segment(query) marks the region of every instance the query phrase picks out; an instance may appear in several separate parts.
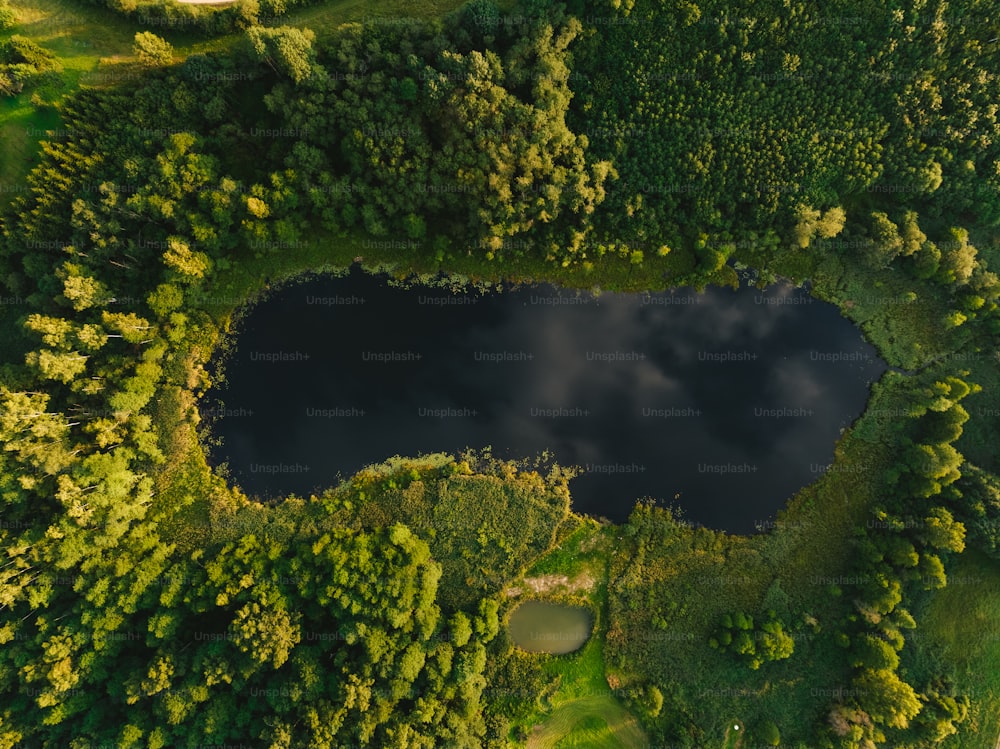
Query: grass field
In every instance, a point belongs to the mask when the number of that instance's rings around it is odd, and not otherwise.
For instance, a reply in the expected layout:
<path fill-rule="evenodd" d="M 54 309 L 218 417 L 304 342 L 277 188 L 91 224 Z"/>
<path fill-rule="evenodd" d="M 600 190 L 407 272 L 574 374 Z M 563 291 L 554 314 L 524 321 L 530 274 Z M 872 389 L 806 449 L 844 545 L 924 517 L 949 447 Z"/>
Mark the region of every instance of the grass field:
<path fill-rule="evenodd" d="M 969 719 L 961 726 L 958 734 L 946 740 L 943 746 L 949 749 L 993 749 L 1000 741 L 1000 565 L 972 549 L 962 554 L 949 571 L 947 587 L 934 593 L 924 611 L 915 612 L 919 626 L 917 633 L 927 640 L 926 646 L 939 651 L 942 658 L 956 667 L 957 693 L 970 695 Z"/>
<path fill-rule="evenodd" d="M 314 29 L 319 39 L 335 30 L 342 23 L 356 22 L 385 23 L 397 24 L 402 19 L 408 18 L 425 19 L 441 16 L 463 5 L 466 0 L 391 0 L 374 4 L 367 0 L 339 0 L 293 10 L 282 19 L 281 24 Z"/>
<path fill-rule="evenodd" d="M 648 747 L 648 743 L 635 717 L 626 711 L 613 697 L 597 695 L 590 697 L 582 697 L 567 701 L 555 709 L 545 722 L 533 731 L 526 744 L 527 749 L 574 749 L 578 748 L 636 749 Z"/>
<path fill-rule="evenodd" d="M 723 749 L 738 749 L 742 746 L 744 734 L 742 724 L 739 720 L 729 720 L 726 730 L 725 737 L 723 745 Z"/>

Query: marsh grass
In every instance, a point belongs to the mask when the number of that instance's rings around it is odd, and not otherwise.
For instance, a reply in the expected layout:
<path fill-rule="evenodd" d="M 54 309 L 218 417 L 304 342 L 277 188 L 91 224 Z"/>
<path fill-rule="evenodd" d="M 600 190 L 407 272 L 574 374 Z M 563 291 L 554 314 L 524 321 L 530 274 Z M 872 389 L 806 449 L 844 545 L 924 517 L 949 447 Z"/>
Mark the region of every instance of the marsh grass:
<path fill-rule="evenodd" d="M 965 550 L 948 571 L 949 585 L 928 597 L 914 615 L 918 622 L 921 650 L 938 655 L 942 661 L 952 667 L 956 693 L 970 696 L 969 718 L 959 729 L 959 733 L 943 743 L 950 749 L 980 749 L 994 746 L 1000 739 L 1000 565 L 976 550 Z"/>

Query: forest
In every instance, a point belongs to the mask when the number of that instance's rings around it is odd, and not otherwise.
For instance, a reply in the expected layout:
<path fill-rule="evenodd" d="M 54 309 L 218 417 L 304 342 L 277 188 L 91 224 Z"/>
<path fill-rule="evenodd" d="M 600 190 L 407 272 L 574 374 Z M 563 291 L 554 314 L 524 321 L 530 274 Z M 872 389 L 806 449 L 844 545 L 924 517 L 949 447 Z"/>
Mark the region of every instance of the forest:
<path fill-rule="evenodd" d="M 835 749 L 993 746 L 1000 726 L 1000 596 L 983 593 L 976 641 L 951 640 L 972 589 L 962 580 L 1000 578 L 999 344 L 1000 326 L 999 7 L 991 1 L 894 0 L 891 4 L 616 0 L 471 1 L 449 13 L 312 28 L 278 23 L 295 4 L 245 0 L 220 8 L 110 2 L 99 11 L 134 30 L 130 66 L 92 86 L 26 22 L 30 0 L 0 3 L 0 119 L 25 106 L 50 126 L 25 174 L 0 197 L 0 748 L 193 747 L 242 743 L 262 747 L 520 747 L 583 673 L 635 719 L 650 746 L 721 747 L 737 712 L 748 744 Z M 502 461 L 487 453 L 389 458 L 322 492 L 267 506 L 245 495 L 210 465 L 211 422 L 201 404 L 240 309 L 278 282 L 354 264 L 400 279 L 459 287 L 532 280 L 631 292 L 737 283 L 737 273 L 800 283 L 858 325 L 892 368 L 873 388 L 867 411 L 842 435 L 833 467 L 790 501 L 775 530 L 748 538 L 690 526 L 670 510 L 639 501 L 626 525 L 599 524 L 572 511 L 572 465 Z M 577 657 L 526 657 L 505 636 L 511 585 L 531 574 L 577 571 L 583 563 L 599 582 L 584 598 L 598 613 L 594 644 Z M 191 29 L 208 45 L 190 52 Z"/>

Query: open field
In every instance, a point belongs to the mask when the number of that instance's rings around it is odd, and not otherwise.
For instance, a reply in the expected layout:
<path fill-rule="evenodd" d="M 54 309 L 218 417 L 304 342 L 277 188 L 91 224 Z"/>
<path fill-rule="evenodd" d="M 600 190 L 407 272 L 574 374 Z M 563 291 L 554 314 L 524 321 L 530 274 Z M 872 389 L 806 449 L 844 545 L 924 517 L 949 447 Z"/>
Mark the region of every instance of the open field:
<path fill-rule="evenodd" d="M 739 749 L 742 745 L 743 733 L 741 724 L 737 721 L 731 720 L 726 730 L 725 740 L 723 745 L 724 749 Z"/>
<path fill-rule="evenodd" d="M 956 736 L 949 737 L 943 745 L 949 749 L 978 749 L 994 747 L 1000 733 L 1000 565 L 974 550 L 968 550 L 961 555 L 949 571 L 947 587 L 934 593 L 925 609 L 916 614 L 920 627 L 918 631 L 928 642 L 928 648 L 939 649 L 942 659 L 955 666 L 956 692 L 970 696 L 969 719 Z"/>
<path fill-rule="evenodd" d="M 343 23 L 358 22 L 382 23 L 392 25 L 402 23 L 408 18 L 425 19 L 439 17 L 461 6 L 465 0 L 392 0 L 375 6 L 366 0 L 339 0 L 292 10 L 280 20 L 282 25 L 311 28 L 320 40 Z"/>
<path fill-rule="evenodd" d="M 608 749 L 638 749 L 648 747 L 648 743 L 635 717 L 628 713 L 612 696 L 593 696 L 574 699 L 559 706 L 530 736 L 526 745 L 527 749 L 568 749 L 578 747 L 600 747 Z"/>

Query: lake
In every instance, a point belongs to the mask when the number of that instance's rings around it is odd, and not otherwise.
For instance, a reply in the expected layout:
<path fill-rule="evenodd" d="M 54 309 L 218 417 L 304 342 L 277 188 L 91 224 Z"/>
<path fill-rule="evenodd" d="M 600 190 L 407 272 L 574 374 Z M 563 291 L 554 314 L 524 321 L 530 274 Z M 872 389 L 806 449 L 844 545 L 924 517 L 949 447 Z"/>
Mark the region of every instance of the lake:
<path fill-rule="evenodd" d="M 580 648 L 589 638 L 592 626 L 592 619 L 589 611 L 585 608 L 532 600 L 528 600 L 518 605 L 510 615 L 508 622 L 508 633 L 514 644 L 527 651 L 560 654 L 572 652 Z"/>
<path fill-rule="evenodd" d="M 246 493 L 266 499 L 320 490 L 370 464 L 392 457 L 491 446 L 498 457 L 531 457 L 548 449 L 560 463 L 580 465 L 584 473 L 571 481 L 574 509 L 623 523 L 638 497 L 677 507 L 686 521 L 736 533 L 750 533 L 772 527 L 774 515 L 798 489 L 813 482 L 828 468 L 838 436 L 864 409 L 871 384 L 887 367 L 857 328 L 833 307 L 792 286 L 631 294 L 589 294 L 538 286 L 487 294 L 456 294 L 423 286 L 404 290 L 389 286 L 383 279 L 354 270 L 346 278 L 327 276 L 284 287 L 250 310 L 240 324 L 226 368 L 227 386 L 206 394 L 204 416 L 216 418 L 212 433 L 224 443 L 213 451 L 212 462 L 228 462 L 232 478 Z"/>

